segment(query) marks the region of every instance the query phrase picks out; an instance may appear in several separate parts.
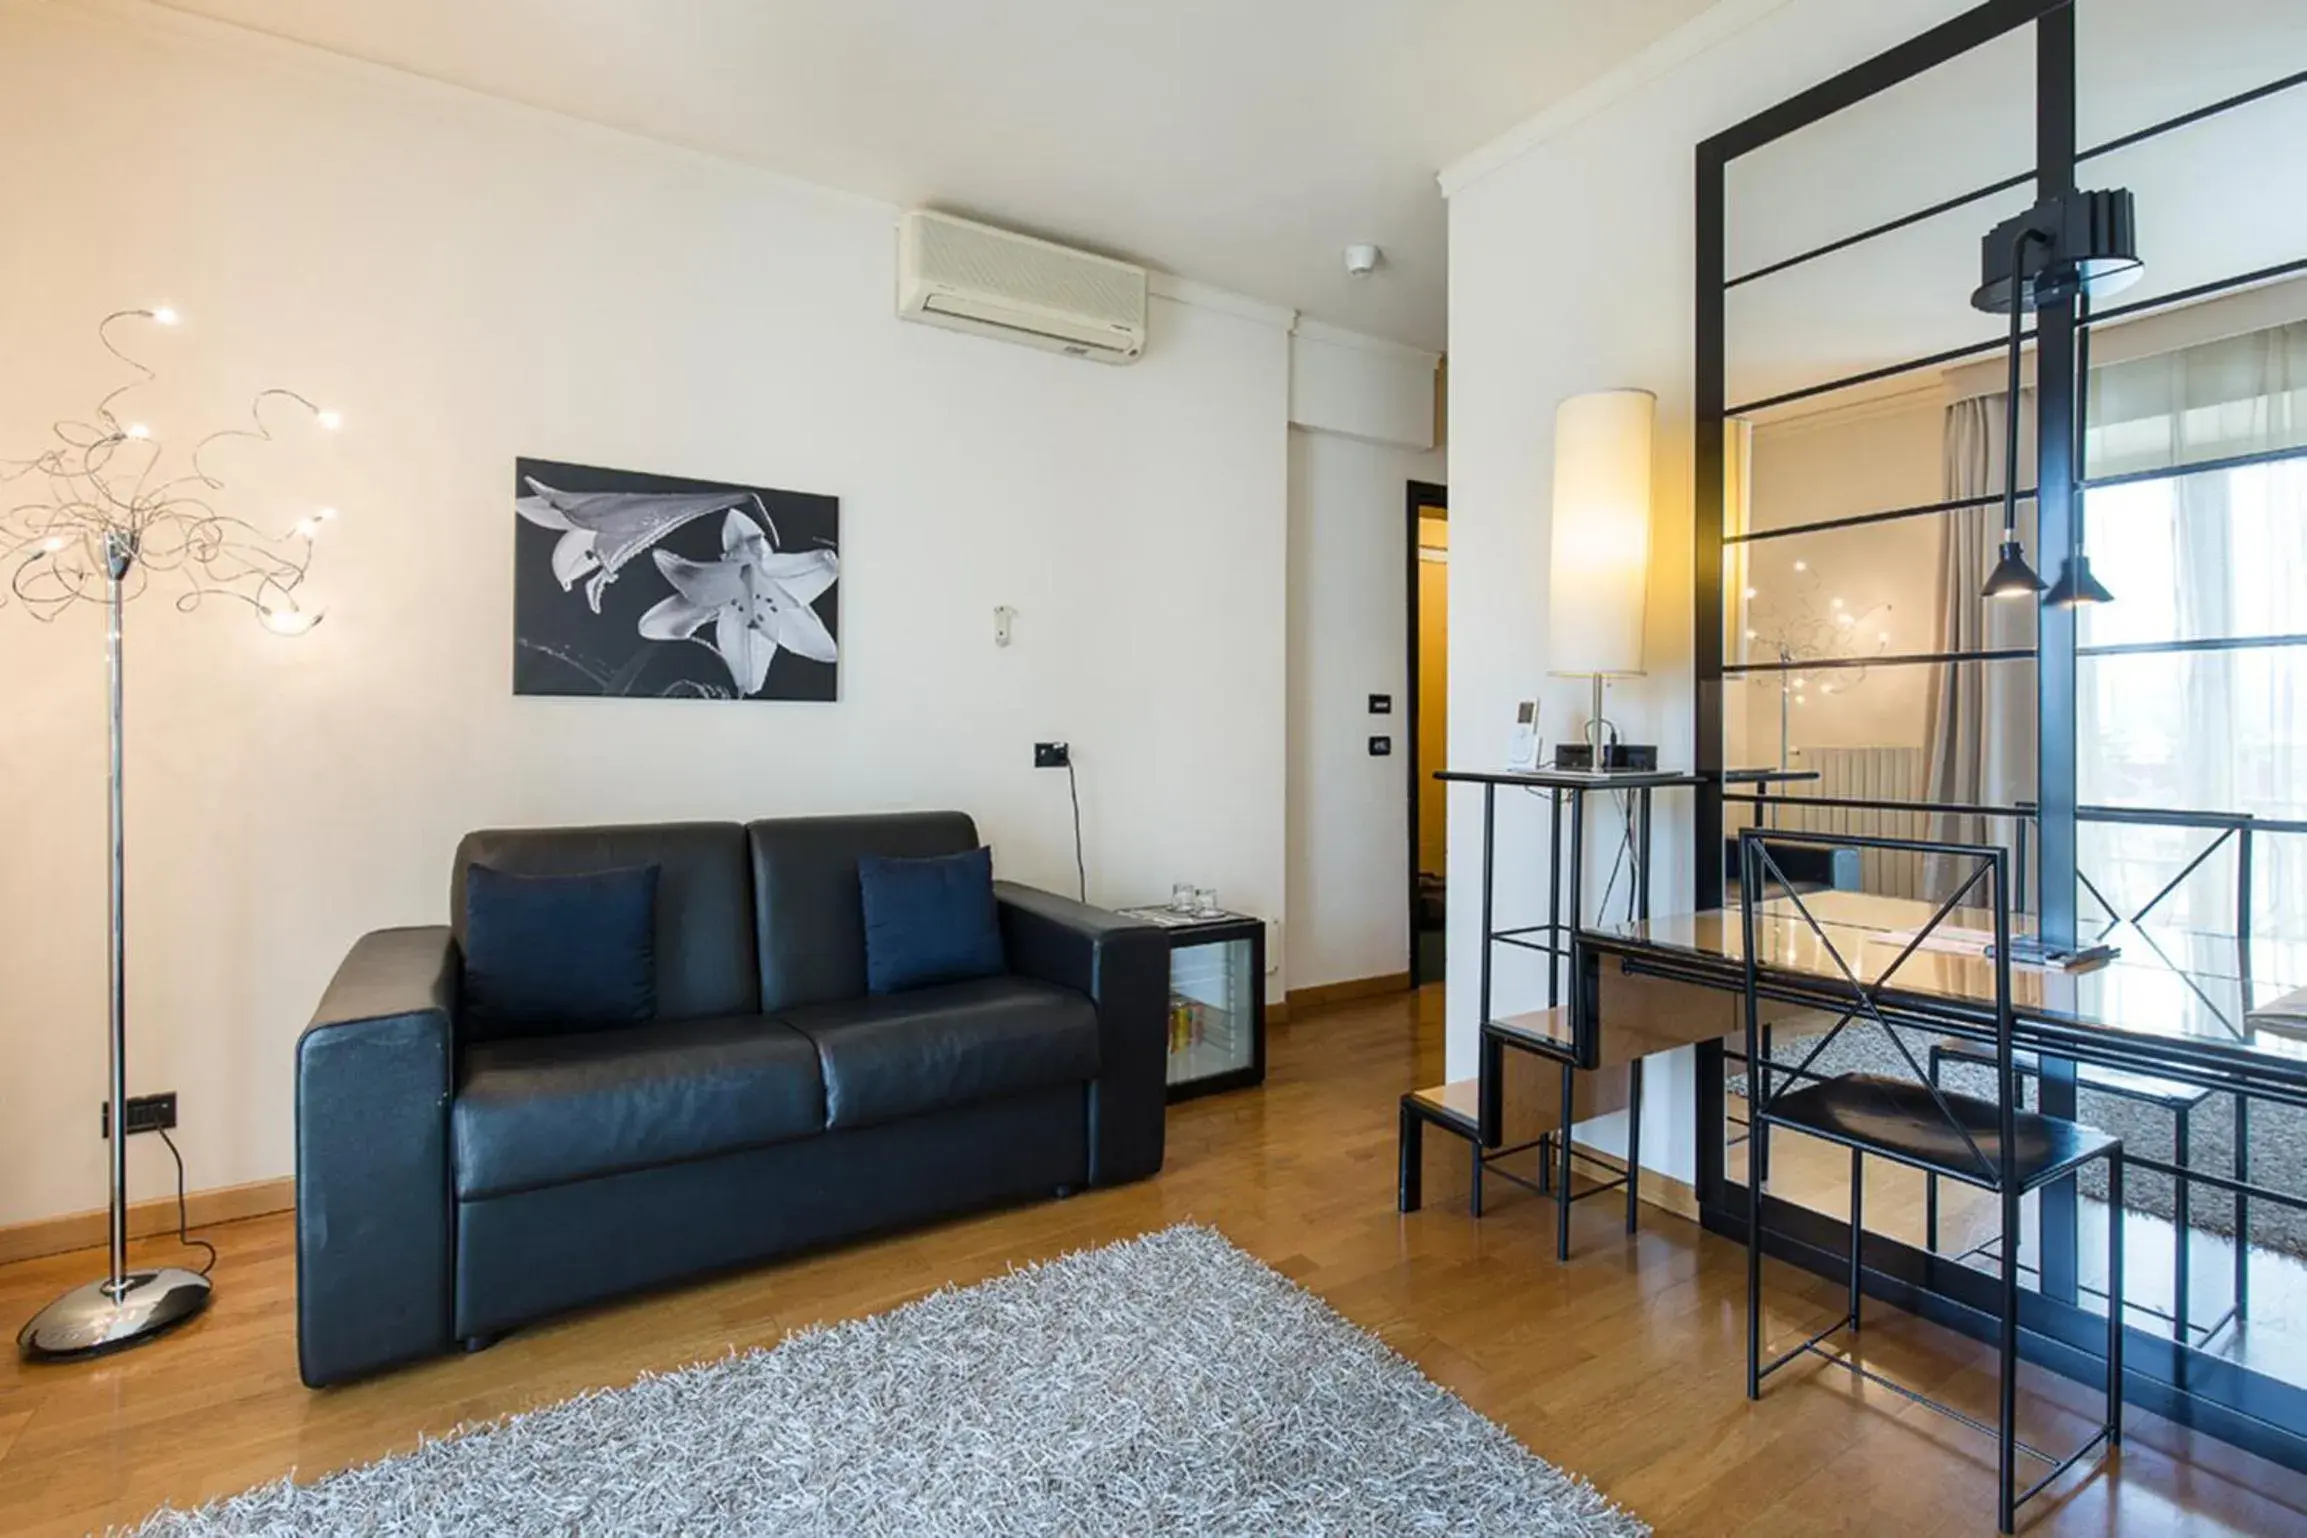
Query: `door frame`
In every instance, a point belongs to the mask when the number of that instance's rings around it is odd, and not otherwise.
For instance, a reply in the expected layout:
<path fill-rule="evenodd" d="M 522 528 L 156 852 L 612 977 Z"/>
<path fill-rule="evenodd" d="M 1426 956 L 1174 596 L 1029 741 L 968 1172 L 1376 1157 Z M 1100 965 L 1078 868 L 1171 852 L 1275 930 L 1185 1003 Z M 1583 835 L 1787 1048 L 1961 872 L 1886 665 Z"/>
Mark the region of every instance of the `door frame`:
<path fill-rule="evenodd" d="M 1419 523 L 1425 509 L 1448 510 L 1447 486 L 1413 479 L 1407 483 L 1405 519 L 1406 666 L 1402 728 L 1408 818 L 1406 892 L 1408 955 L 1406 969 L 1413 989 L 1428 980 L 1421 975 L 1417 922 L 1421 844 L 1419 762 L 1420 566 Z"/>

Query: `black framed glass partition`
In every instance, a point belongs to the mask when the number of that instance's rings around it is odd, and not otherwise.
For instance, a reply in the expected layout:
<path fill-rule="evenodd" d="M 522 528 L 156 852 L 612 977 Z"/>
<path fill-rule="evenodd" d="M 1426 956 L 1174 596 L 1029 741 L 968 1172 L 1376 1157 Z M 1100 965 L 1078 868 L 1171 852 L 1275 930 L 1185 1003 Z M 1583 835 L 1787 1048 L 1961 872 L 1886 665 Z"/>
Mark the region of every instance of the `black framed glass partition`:
<path fill-rule="evenodd" d="M 2024 923 L 2057 947 L 2120 941 L 2131 964 L 2099 984 L 2127 1024 L 2286 1052 L 2246 1019 L 2279 979 L 2307 986 L 2307 155 L 2307 28 L 2264 0 L 1993 0 L 1708 140 L 1697 149 L 1695 689 L 1697 908 L 1724 906 L 1726 855 L 1746 825 L 2005 846 Z M 2278 1092 L 2247 1106 L 2245 1069 L 2178 1073 L 2141 1099 L 2109 1098 L 2106 1064 L 2043 1053 L 2030 1093 L 2045 1111 L 2122 1119 L 2151 1163 L 2112 1215 L 2096 1189 L 2066 1181 L 2029 1200 L 2030 1322 L 2043 1361 L 2101 1329 L 2109 1302 L 2087 1255 L 2108 1222 L 2125 1222 L 2141 1257 L 2125 1290 L 2133 1330 L 2162 1336 L 2132 1360 L 2143 1403 L 2307 1468 L 2307 1353 L 2250 1324 L 2307 1305 L 2307 1201 L 2307 1125 L 2307 1100 Z M 2119 186 L 2135 195 L 2142 276 L 2122 293 L 2060 297 L 2021 317 L 2015 389 L 2009 317 L 1975 305 L 1986 233 L 2045 200 Z M 1710 1227 L 1742 1232 L 1741 1063 L 1701 1059 L 1701 1105 L 1728 1123 L 1700 1161 L 1700 1203 Z M 2080 556 L 2115 601 L 2072 608 L 1984 594 L 2008 538 L 2048 583 Z M 1887 1285 L 1965 1329 L 1969 1257 L 1915 1240 Z M 1928 859 L 1870 850 L 1832 880 L 1900 899 L 1943 895 Z M 1787 1216 L 1831 1255 L 1840 1193 Z"/>

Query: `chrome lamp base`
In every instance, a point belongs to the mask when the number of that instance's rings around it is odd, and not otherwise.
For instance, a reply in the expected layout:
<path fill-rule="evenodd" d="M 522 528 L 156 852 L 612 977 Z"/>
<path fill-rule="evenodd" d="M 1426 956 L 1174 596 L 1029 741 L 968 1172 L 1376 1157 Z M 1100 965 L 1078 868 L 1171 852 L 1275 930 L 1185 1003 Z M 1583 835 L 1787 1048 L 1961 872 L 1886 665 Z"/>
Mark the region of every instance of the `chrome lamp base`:
<path fill-rule="evenodd" d="M 17 1335 L 20 1352 L 29 1361 L 57 1361 L 84 1358 L 130 1347 L 156 1337 L 204 1310 L 211 1298 L 209 1279 L 179 1267 L 125 1272 L 117 1292 L 109 1279 L 88 1283 L 62 1295 L 34 1316 Z"/>

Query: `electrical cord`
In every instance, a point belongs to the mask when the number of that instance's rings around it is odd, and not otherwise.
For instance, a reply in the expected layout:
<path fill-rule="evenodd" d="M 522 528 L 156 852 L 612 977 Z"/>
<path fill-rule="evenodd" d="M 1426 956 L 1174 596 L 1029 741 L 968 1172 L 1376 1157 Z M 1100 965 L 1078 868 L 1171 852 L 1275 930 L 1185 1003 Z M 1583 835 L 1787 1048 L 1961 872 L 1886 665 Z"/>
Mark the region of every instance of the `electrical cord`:
<path fill-rule="evenodd" d="M 1078 784 L 1069 748 L 1066 765 L 1071 802 L 1079 900 L 1086 903 L 1086 866 L 1084 857 Z"/>
<path fill-rule="evenodd" d="M 1598 916 L 1606 916 L 1622 869 L 1626 869 L 1631 876 L 1631 867 L 1628 863 L 1632 854 L 1632 808 L 1630 791 L 1613 791 L 1609 798 L 1620 812 L 1622 835 L 1597 911 Z M 1628 891 L 1628 921 L 1635 919 L 1636 890 L 1630 879 Z M 1523 786 L 1524 794 L 1535 797 L 1544 796 L 1546 792 L 1537 787 Z"/>
<path fill-rule="evenodd" d="M 181 1245 L 187 1248 L 197 1248 L 206 1252 L 207 1259 L 199 1268 L 199 1276 L 208 1277 L 217 1262 L 217 1249 L 209 1241 L 191 1236 L 188 1231 L 188 1206 L 186 1169 L 182 1155 L 165 1128 L 156 1128 L 171 1155 L 175 1165 L 178 1214 L 177 1236 Z"/>
<path fill-rule="evenodd" d="M 1631 864 L 1632 822 L 1631 792 L 1612 792 L 1610 799 L 1616 804 L 1621 816 L 1622 836 L 1596 913 L 1605 919 L 1623 866 L 1629 876 L 1627 920 L 1634 920 L 1636 891 Z"/>

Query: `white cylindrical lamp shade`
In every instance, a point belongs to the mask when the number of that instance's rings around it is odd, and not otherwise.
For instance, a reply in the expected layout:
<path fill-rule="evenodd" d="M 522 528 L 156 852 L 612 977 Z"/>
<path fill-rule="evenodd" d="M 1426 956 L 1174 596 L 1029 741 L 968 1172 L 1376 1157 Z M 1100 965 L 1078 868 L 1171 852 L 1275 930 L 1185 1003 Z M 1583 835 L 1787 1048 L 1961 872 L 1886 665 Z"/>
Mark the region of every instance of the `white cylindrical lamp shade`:
<path fill-rule="evenodd" d="M 1652 446 L 1656 399 L 1650 392 L 1630 389 L 1583 394 L 1560 402 L 1556 420 L 1551 540 L 1548 671 L 1566 674 L 1634 675 L 1642 672 L 1650 539 Z"/>

